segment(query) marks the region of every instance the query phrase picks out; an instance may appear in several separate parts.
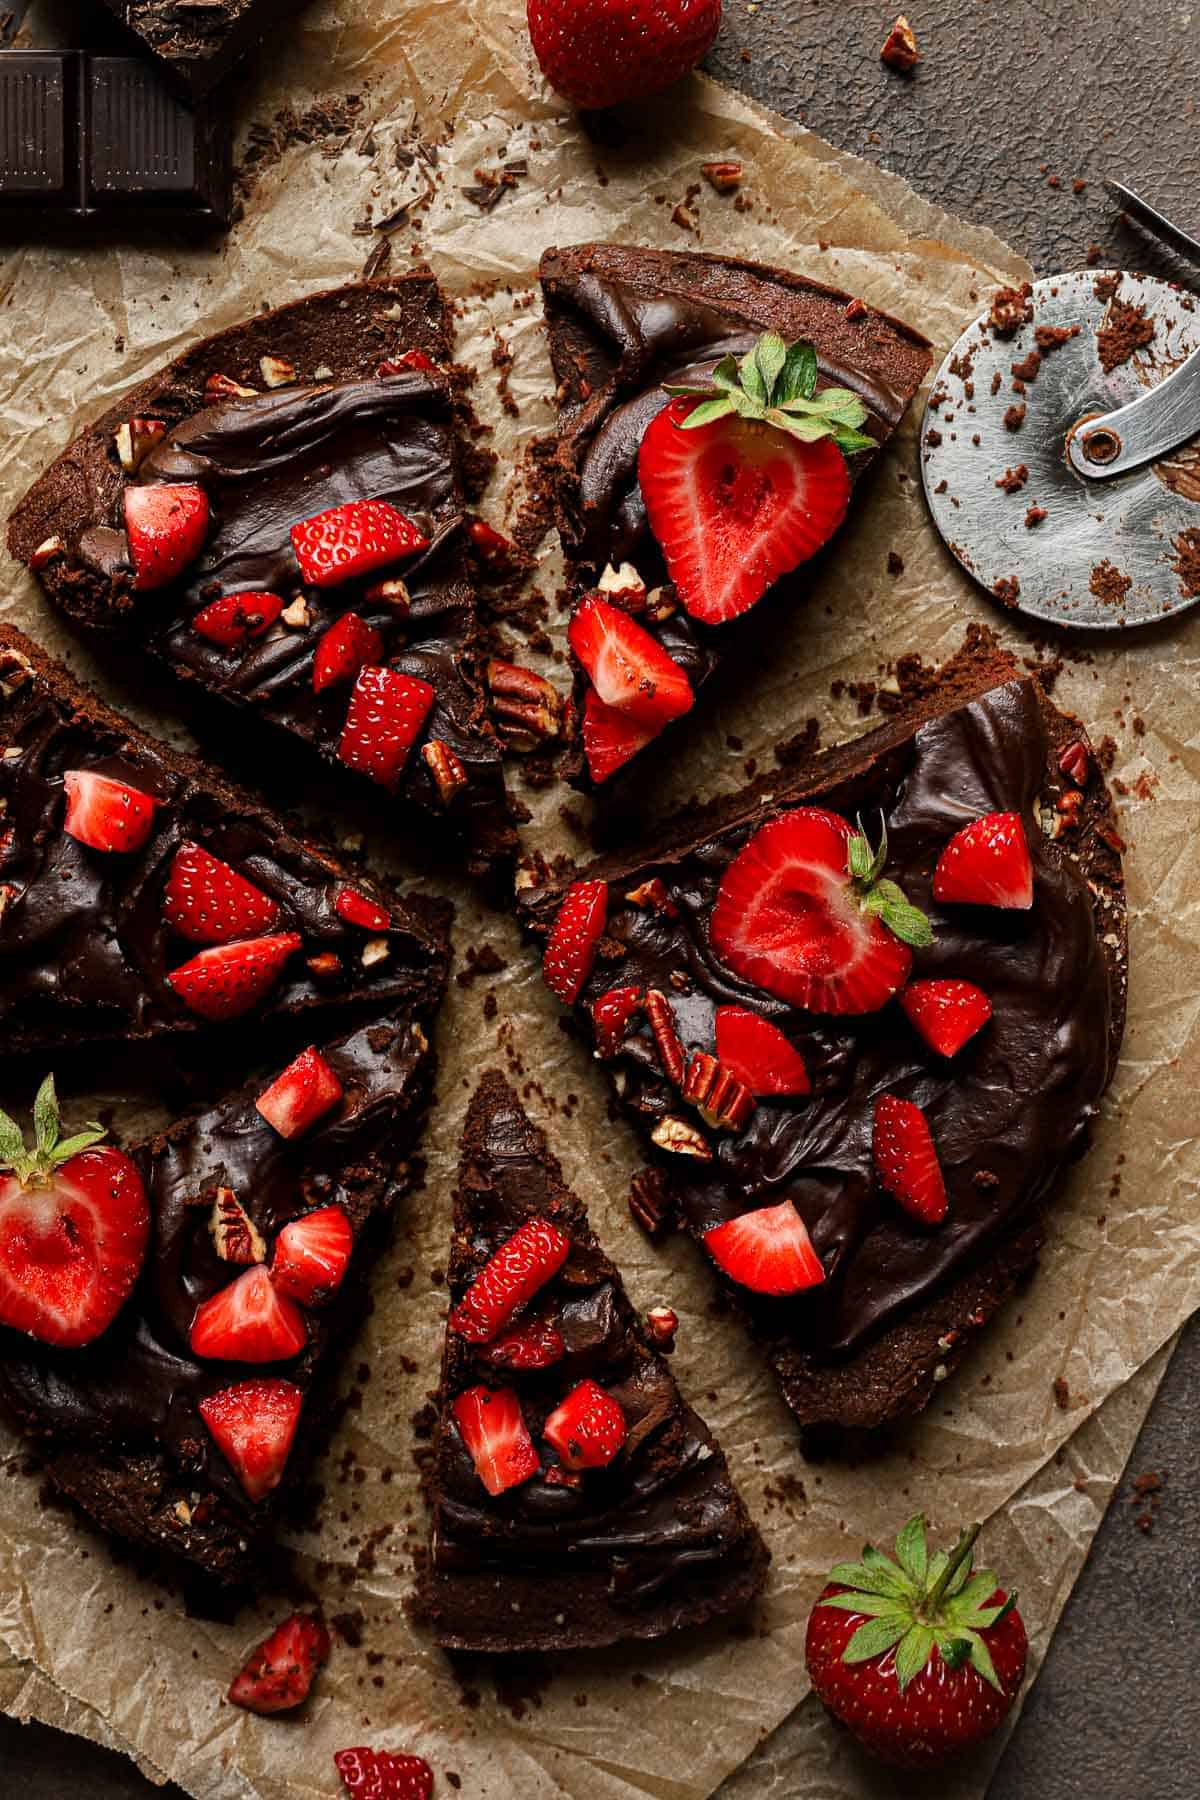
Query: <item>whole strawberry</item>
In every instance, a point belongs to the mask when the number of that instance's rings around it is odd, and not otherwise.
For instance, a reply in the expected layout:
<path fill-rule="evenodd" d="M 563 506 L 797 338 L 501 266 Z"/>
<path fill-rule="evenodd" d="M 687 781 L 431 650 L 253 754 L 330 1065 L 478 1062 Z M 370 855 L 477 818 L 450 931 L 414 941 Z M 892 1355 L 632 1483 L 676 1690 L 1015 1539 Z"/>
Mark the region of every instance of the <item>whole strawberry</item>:
<path fill-rule="evenodd" d="M 594 110 L 653 95 L 683 76 L 706 55 L 716 37 L 721 19 L 721 0 L 528 0 L 528 20 L 533 49 L 543 73 L 554 89 L 581 109 Z"/>
<path fill-rule="evenodd" d="M 860 1563 L 836 1565 L 809 1619 L 805 1656 L 815 1692 L 832 1714 L 875 1754 L 896 1765 L 928 1768 L 981 1742 L 1001 1723 L 1011 1707 L 1025 1675 L 1028 1638 L 1021 1617 L 991 1571 L 973 1571 L 972 1550 L 980 1525 L 969 1527 L 952 1553 L 927 1551 L 925 1519 L 918 1514 L 897 1536 L 895 1561 L 867 1545 Z"/>

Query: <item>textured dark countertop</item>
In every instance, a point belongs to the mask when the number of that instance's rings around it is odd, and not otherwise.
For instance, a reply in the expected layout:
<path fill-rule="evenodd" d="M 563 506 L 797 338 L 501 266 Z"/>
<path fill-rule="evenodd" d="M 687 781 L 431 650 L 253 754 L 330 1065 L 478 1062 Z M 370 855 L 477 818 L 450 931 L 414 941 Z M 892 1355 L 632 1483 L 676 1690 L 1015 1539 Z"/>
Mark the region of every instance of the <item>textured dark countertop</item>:
<path fill-rule="evenodd" d="M 708 70 L 847 149 L 882 162 L 951 210 L 993 227 L 1043 272 L 1080 266 L 1093 243 L 1102 246 L 1106 262 L 1179 274 L 1137 231 L 1119 224 L 1100 183 L 1106 172 L 1120 176 L 1194 233 L 1200 230 L 1196 15 L 1188 5 L 1142 0 L 914 0 L 910 12 L 924 58 L 913 78 L 900 77 L 883 68 L 877 54 L 894 12 L 878 0 L 726 0 L 726 21 Z M 1200 1517 L 1195 1502 L 1200 1466 L 1200 1331 L 1193 1324 L 1177 1352 L 988 1794 L 994 1800 L 1193 1800 L 1200 1733 L 1200 1702 L 1194 1671 L 1200 1614 Z M 183 1800 L 178 1790 L 153 1788 L 124 1760 L 54 1731 L 0 1719 L 0 1791 L 31 1800 Z M 1138 1530 L 1134 1475 L 1165 1470 L 1166 1480 L 1152 1533 Z"/>

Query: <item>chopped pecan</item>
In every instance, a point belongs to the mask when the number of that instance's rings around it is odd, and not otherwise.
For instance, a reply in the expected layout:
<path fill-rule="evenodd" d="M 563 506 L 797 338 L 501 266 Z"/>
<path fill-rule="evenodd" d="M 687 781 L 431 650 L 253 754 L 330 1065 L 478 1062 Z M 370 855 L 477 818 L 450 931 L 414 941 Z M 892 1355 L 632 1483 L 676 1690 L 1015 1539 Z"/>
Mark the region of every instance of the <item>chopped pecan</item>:
<path fill-rule="evenodd" d="M 669 1001 L 661 990 L 648 989 L 642 1006 L 650 1026 L 661 1064 L 669 1080 L 678 1086 L 683 1080 L 685 1063 L 683 1048 L 675 1026 L 674 1013 Z"/>
<path fill-rule="evenodd" d="M 311 623 L 311 612 L 303 595 L 299 595 L 284 609 L 280 615 L 282 622 L 290 627 L 301 629 L 307 628 Z"/>
<path fill-rule="evenodd" d="M 1081 788 L 1086 786 L 1089 778 L 1089 755 L 1087 747 L 1082 740 L 1077 739 L 1070 743 L 1062 753 L 1058 762 L 1059 770 Z"/>
<path fill-rule="evenodd" d="M 563 711 L 562 699 L 551 683 L 531 670 L 497 659 L 490 659 L 487 665 L 487 681 L 492 700 L 492 710 L 497 730 L 506 747 L 516 752 L 527 753 L 558 737 L 561 730 Z"/>
<path fill-rule="evenodd" d="M 650 1337 L 656 1349 L 663 1354 L 669 1354 L 675 1348 L 675 1341 L 679 1320 L 674 1310 L 661 1304 L 649 1310 L 646 1316 L 646 1322 Z"/>
<path fill-rule="evenodd" d="M 706 1139 L 698 1129 L 686 1121 L 674 1115 L 665 1115 L 657 1124 L 651 1134 L 651 1141 L 664 1151 L 711 1161 L 713 1153 Z"/>
<path fill-rule="evenodd" d="M 646 618 L 653 623 L 664 622 L 678 610 L 678 602 L 676 590 L 673 584 L 667 583 L 650 591 L 646 601 Z"/>
<path fill-rule="evenodd" d="M 306 965 L 312 975 L 319 980 L 332 980 L 340 977 L 343 972 L 343 966 L 339 957 L 333 951 L 325 951 L 306 958 Z"/>
<path fill-rule="evenodd" d="M 443 805 L 448 807 L 458 793 L 467 785 L 468 777 L 462 762 L 453 750 L 441 740 L 432 739 L 423 745 L 420 754 L 430 772 Z"/>
<path fill-rule="evenodd" d="M 626 902 L 642 910 L 651 910 L 665 917 L 678 917 L 678 910 L 670 897 L 662 878 L 652 877 L 627 893 L 625 897 Z"/>
<path fill-rule="evenodd" d="M 739 162 L 731 160 L 706 162 L 701 164 L 701 174 L 718 193 L 731 193 L 740 186 L 743 176 L 743 165 Z"/>
<path fill-rule="evenodd" d="M 287 359 L 271 355 L 265 355 L 260 360 L 260 368 L 263 380 L 268 388 L 273 389 L 288 385 L 296 381 L 297 373 L 295 366 Z"/>
<path fill-rule="evenodd" d="M 241 384 L 220 372 L 209 376 L 206 381 L 204 393 L 205 402 L 211 403 L 221 398 L 244 397 L 256 397 L 258 390 Z"/>
<path fill-rule="evenodd" d="M 363 968 L 369 968 L 387 959 L 391 953 L 391 947 L 387 938 L 382 936 L 369 939 L 362 949 L 360 960 Z"/>
<path fill-rule="evenodd" d="M 906 16 L 898 15 L 880 51 L 881 59 L 890 67 L 898 71 L 908 73 L 914 68 L 920 57 L 915 34 Z"/>
<path fill-rule="evenodd" d="M 266 1244 L 231 1188 L 219 1187 L 210 1212 L 209 1229 L 216 1255 L 222 1260 L 241 1265 L 259 1264 L 266 1261 Z"/>
<path fill-rule="evenodd" d="M 697 1107 L 702 1117 L 713 1128 L 741 1132 L 758 1105 L 755 1098 L 728 1068 L 707 1052 L 695 1051 L 690 1061 L 683 1086 L 683 1097 Z"/>
<path fill-rule="evenodd" d="M 631 1215 L 640 1228 L 654 1241 L 660 1240 L 670 1229 L 673 1221 L 674 1203 L 666 1177 L 661 1170 L 650 1167 L 639 1170 L 632 1179 L 628 1200 Z"/>
<path fill-rule="evenodd" d="M 28 567 L 36 573 L 53 560 L 66 554 L 66 545 L 62 537 L 56 534 L 46 539 L 35 548 L 28 560 Z"/>
<path fill-rule="evenodd" d="M 611 563 L 606 565 L 597 583 L 598 591 L 605 599 L 630 614 L 636 614 L 644 610 L 647 598 L 647 589 L 639 573 L 632 564 L 625 562 L 615 569 Z"/>
<path fill-rule="evenodd" d="M 116 448 L 122 468 L 129 473 L 135 472 L 148 454 L 166 434 L 166 423 L 161 420 L 146 418 L 135 418 L 120 424 L 115 435 Z"/>
<path fill-rule="evenodd" d="M 405 583 L 396 577 L 373 584 L 366 591 L 366 599 L 371 602 L 388 604 L 401 618 L 407 618 L 411 610 L 411 595 Z"/>

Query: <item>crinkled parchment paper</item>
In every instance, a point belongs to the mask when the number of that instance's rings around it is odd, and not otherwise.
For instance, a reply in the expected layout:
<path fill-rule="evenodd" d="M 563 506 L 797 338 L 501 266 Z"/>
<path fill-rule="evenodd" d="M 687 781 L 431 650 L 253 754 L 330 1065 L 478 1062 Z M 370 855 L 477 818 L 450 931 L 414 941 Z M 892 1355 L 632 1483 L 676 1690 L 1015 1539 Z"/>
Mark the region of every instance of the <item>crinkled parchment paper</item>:
<path fill-rule="evenodd" d="M 826 1566 L 923 1506 L 946 1537 L 965 1515 L 989 1519 L 984 1542 L 1022 1593 L 1038 1646 L 1046 1641 L 1158 1379 L 1156 1353 L 1195 1303 L 1198 1157 L 1188 1124 L 1196 1081 L 1199 707 L 1195 699 L 1200 620 L 1158 637 L 1066 662 L 1056 693 L 1100 737 L 1112 732 L 1125 803 L 1134 963 L 1132 1011 L 1121 1068 L 1089 1154 L 1064 1187 L 1039 1278 L 888 1457 L 856 1468 L 806 1466 L 773 1385 L 732 1320 L 708 1316 L 709 1280 L 689 1242 L 652 1250 L 630 1224 L 623 1198 L 638 1155 L 630 1133 L 608 1120 L 601 1074 L 566 1036 L 509 919 L 484 913 L 460 885 L 459 953 L 487 942 L 508 965 L 452 992 L 442 1019 L 440 1103 L 427 1137 L 429 1180 L 402 1217 L 345 1383 L 359 1391 L 318 1474 L 326 1491 L 318 1530 L 294 1536 L 299 1567 L 359 1645 L 340 1642 L 302 1721 L 261 1721 L 221 1703 L 232 1669 L 281 1609 L 278 1597 L 229 1625 L 194 1618 L 69 1515 L 43 1505 L 19 1447 L 5 1441 L 0 1522 L 0 1703 L 112 1742 L 205 1800 L 334 1795 L 333 1749 L 357 1741 L 420 1751 L 472 1796 L 701 1799 L 737 1770 L 736 1800 L 881 1793 L 804 1697 L 803 1623 Z M 554 417 L 533 276 L 542 247 L 592 236 L 745 252 L 853 289 L 949 345 L 995 284 L 1027 270 L 996 238 L 940 214 L 901 184 L 702 79 L 638 117 L 619 145 L 591 143 L 533 78 L 516 0 L 326 0 L 275 37 L 261 82 L 242 93 L 243 118 L 271 126 L 278 111 L 357 94 L 362 104 L 342 135 L 297 142 L 260 166 L 241 222 L 224 245 L 14 249 L 2 263 L 0 480 L 6 509 L 82 421 L 196 335 L 358 272 L 378 238 L 372 224 L 411 208 L 390 236 L 393 271 L 427 258 L 457 302 L 461 357 L 480 371 L 474 398 L 503 460 L 486 506 L 503 523 L 521 503 L 520 457 Z M 496 1686 L 483 1667 L 458 1676 L 406 1621 L 413 1552 L 424 1536 L 410 1421 L 436 1378 L 456 1137 L 473 1076 L 490 1060 L 533 1083 L 529 1099 L 643 1304 L 669 1298 L 682 1320 L 675 1370 L 719 1433 L 775 1555 L 770 1594 L 752 1630 L 527 1669 Z M 830 699 L 831 682 L 878 678 L 901 651 L 939 658 L 957 646 L 969 618 L 997 619 L 942 552 L 919 502 L 913 423 L 889 453 L 791 634 L 647 797 L 653 803 L 735 784 L 743 762 L 816 716 L 826 742 L 862 727 L 851 701 Z M 0 592 L 4 612 L 89 669 L 21 572 L 10 568 Z M 672 218 L 711 157 L 742 160 L 746 211 L 701 185 L 690 201 L 695 234 Z M 505 155 L 530 171 L 487 212 L 461 194 Z M 557 796 L 528 795 L 538 843 L 564 848 Z M 155 696 L 108 687 L 116 701 L 166 731 Z M 518 418 L 503 410 L 494 350 L 505 359 Z M 134 1122 L 127 1097 L 110 1089 L 88 1098 Z M 393 840 L 369 846 L 377 861 L 403 868 L 404 847 Z M 537 585 L 553 596 L 560 572 L 547 543 Z M 965 1777 L 962 1798 L 982 1792 L 982 1764 Z M 412 151 L 436 142 L 436 166 Z"/>

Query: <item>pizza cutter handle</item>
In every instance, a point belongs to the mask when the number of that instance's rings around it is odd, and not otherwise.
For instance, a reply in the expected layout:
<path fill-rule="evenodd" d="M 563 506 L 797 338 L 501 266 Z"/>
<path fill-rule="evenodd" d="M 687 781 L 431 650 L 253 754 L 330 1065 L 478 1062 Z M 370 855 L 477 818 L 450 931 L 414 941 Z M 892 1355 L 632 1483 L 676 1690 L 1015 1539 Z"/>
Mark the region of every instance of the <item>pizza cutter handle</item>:
<path fill-rule="evenodd" d="M 1135 400 L 1114 411 L 1082 421 L 1068 436 L 1067 457 L 1076 473 L 1092 481 L 1109 479 L 1169 453 L 1200 433 L 1200 349 L 1196 349 L 1176 371 Z"/>

